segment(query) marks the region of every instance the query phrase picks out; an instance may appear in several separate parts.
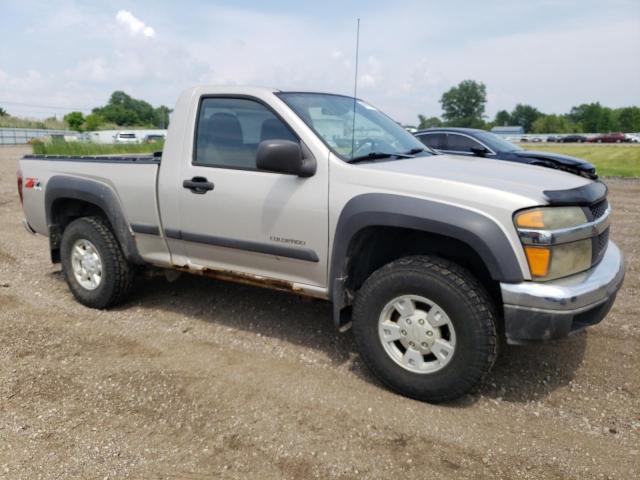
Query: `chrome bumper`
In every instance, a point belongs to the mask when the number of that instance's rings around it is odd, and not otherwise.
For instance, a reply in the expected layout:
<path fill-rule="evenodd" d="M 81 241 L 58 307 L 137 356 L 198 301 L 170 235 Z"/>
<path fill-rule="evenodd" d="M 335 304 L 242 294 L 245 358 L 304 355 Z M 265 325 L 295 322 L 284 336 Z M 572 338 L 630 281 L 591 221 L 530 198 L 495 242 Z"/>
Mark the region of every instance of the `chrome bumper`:
<path fill-rule="evenodd" d="M 612 305 L 624 279 L 625 270 L 623 258 L 619 248 L 611 240 L 601 261 L 594 267 L 589 270 L 569 277 L 547 282 L 537 282 L 527 281 L 515 284 L 509 283 L 500 283 L 504 308 L 505 332 L 508 342 L 515 344 L 563 337 L 569 334 L 599 322 L 605 317 Z"/>

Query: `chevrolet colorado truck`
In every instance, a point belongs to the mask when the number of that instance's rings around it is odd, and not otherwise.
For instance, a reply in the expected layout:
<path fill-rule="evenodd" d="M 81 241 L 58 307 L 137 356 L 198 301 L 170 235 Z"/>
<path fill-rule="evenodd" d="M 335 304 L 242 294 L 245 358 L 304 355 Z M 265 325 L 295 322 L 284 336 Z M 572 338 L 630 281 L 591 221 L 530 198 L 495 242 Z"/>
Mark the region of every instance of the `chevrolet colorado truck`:
<path fill-rule="evenodd" d="M 124 301 L 132 289 L 134 274 L 147 267 L 171 269 L 267 287 L 331 301 L 335 325 L 343 331 L 351 326 L 362 359 L 379 379 L 396 393 L 437 403 L 459 397 L 479 383 L 492 367 L 501 337 L 514 344 L 559 338 L 602 321 L 611 307 L 625 275 L 621 251 L 609 239 L 610 208 L 603 182 L 544 167 L 435 153 L 370 104 L 347 96 L 246 87 L 196 87 L 186 90 L 178 99 L 162 155 L 106 157 L 26 156 L 19 162 L 18 185 L 28 231 L 48 236 L 52 262 L 60 262 L 67 284 L 78 302 L 101 310 Z"/>

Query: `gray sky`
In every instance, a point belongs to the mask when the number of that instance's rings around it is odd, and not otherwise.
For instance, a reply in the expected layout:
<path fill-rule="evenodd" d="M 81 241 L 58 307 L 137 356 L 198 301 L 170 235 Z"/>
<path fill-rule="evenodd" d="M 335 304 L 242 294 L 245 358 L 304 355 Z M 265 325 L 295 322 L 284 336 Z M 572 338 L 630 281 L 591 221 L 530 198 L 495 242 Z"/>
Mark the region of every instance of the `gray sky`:
<path fill-rule="evenodd" d="M 401 122 L 416 124 L 416 114 L 441 115 L 439 100 L 443 92 L 466 78 L 485 82 L 488 94 L 487 114 L 491 119 L 498 109 L 512 109 L 517 102 L 532 104 L 546 113 L 564 113 L 577 104 L 596 101 L 611 107 L 640 105 L 640 0 L 577 1 L 563 0 L 497 1 L 326 1 L 319 2 L 242 0 L 233 2 L 211 1 L 82 1 L 0 0 L 0 105 L 14 115 L 43 117 L 78 109 L 85 111 L 104 103 L 116 88 L 157 105 L 162 103 L 172 107 L 181 89 L 196 84 L 249 84 L 271 86 L 283 89 L 318 90 L 350 94 L 353 89 L 353 60 L 356 18 L 361 17 L 359 95 Z"/>

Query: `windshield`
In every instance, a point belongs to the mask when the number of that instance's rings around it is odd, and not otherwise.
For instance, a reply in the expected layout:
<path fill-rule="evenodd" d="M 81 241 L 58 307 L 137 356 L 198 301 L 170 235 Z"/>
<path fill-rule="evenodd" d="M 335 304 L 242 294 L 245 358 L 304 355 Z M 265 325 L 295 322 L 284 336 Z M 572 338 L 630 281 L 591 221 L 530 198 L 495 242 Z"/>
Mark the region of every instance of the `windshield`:
<path fill-rule="evenodd" d="M 474 132 L 474 134 L 477 138 L 488 146 L 493 150 L 497 152 L 503 152 L 520 151 L 524 149 L 507 141 L 503 139 L 499 136 L 495 134 L 488 132 L 482 131 Z"/>
<path fill-rule="evenodd" d="M 430 154 L 422 143 L 387 116 L 375 108 L 360 100 L 355 100 L 355 119 L 354 115 L 354 98 L 330 94 L 291 92 L 293 93 L 278 93 L 279 97 L 311 128 L 315 131 L 332 150 L 345 161 L 361 159 L 378 159 L 396 156 L 405 158 L 409 155 L 421 155 Z"/>

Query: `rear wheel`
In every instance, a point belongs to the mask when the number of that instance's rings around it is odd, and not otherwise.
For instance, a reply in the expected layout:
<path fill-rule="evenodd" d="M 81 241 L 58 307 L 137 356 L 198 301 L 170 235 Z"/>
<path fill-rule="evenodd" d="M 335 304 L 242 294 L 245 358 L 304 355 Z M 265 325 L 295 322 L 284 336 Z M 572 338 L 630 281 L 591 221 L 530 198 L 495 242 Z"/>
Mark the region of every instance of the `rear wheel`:
<path fill-rule="evenodd" d="M 372 371 L 385 385 L 401 394 L 424 401 L 439 402 L 455 399 L 466 393 L 479 383 L 492 367 L 497 354 L 497 343 L 493 305 L 484 289 L 470 273 L 452 262 L 437 257 L 417 256 L 407 257 L 391 263 L 374 272 L 359 291 L 355 301 L 353 321 L 355 339 L 362 358 Z"/>
<path fill-rule="evenodd" d="M 126 260 L 114 235 L 105 220 L 100 217 L 84 217 L 75 220 L 68 225 L 64 231 L 61 242 L 61 262 L 65 279 L 72 293 L 79 302 L 93 308 L 106 308 L 120 303 L 125 300 L 131 289 L 133 281 L 133 270 Z"/>

